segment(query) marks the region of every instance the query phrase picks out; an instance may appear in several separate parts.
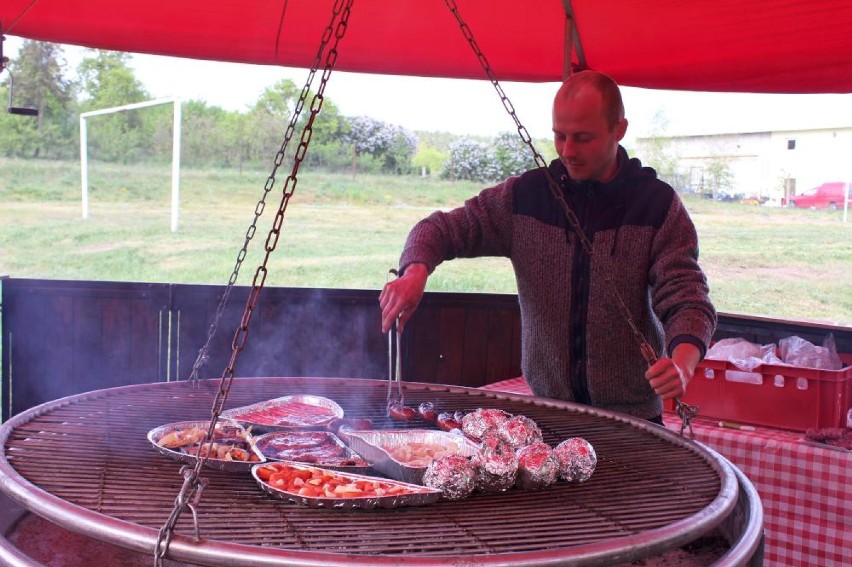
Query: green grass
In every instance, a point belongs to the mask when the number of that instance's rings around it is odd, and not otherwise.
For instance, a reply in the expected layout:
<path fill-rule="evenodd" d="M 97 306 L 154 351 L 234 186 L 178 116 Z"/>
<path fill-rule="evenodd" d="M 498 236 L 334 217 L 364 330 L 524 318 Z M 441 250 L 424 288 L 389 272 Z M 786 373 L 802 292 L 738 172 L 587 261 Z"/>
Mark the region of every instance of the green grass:
<path fill-rule="evenodd" d="M 269 174 L 259 170 L 183 169 L 181 173 L 179 231 L 170 232 L 170 166 L 124 166 L 112 164 L 90 164 L 90 218 L 82 219 L 79 163 L 7 160 L 0 163 L 0 272 L 19 278 L 106 280 L 226 284 Z M 720 311 L 852 325 L 852 219 L 843 224 L 841 212 L 783 209 L 685 199 L 700 235 L 702 264 L 709 277 L 713 300 Z M 268 261 L 267 285 L 284 286 L 380 289 L 388 269 L 395 266 L 408 231 L 415 222 L 437 208 L 455 207 L 481 189 L 479 184 L 419 178 L 324 173 L 302 170 L 284 219 L 281 236 Z M 429 281 L 430 291 L 515 292 L 515 283 L 509 263 L 501 258 L 453 261 L 440 267 Z M 265 254 L 262 247 L 281 199 L 280 191 L 289 171 L 281 168 L 237 283 L 248 284 Z"/>

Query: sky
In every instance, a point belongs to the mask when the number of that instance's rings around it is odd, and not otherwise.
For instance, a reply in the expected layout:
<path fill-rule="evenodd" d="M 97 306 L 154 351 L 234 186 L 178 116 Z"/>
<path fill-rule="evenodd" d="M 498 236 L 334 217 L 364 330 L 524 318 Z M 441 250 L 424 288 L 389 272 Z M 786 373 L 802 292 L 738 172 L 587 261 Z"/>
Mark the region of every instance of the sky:
<path fill-rule="evenodd" d="M 848 126 L 852 128 L 852 94 L 832 95 L 779 95 L 731 93 L 678 92 L 622 87 L 629 127 L 625 143 L 631 146 L 636 137 L 647 136 L 660 121 L 657 115 L 663 117 L 668 135 L 702 134 Z M 515 125 L 489 81 L 426 78 L 363 74 L 334 71 L 324 92 L 346 116 L 364 115 L 412 130 L 435 131 L 492 136 L 504 131 L 515 131 Z M 229 110 L 246 110 L 265 89 L 288 77 L 300 88 L 307 81 L 308 70 L 291 68 L 194 60 L 151 55 L 133 54 L 131 62 L 137 77 L 154 98 L 177 96 L 185 100 L 194 99 Z M 534 138 L 551 138 L 550 107 L 558 83 L 507 83 L 500 83 L 522 123 Z M 87 49 L 63 45 L 70 73 L 85 55 Z M 4 51 L 12 60 L 22 42 L 20 38 L 8 35 Z M 319 85 L 320 72 L 316 74 L 314 89 Z"/>

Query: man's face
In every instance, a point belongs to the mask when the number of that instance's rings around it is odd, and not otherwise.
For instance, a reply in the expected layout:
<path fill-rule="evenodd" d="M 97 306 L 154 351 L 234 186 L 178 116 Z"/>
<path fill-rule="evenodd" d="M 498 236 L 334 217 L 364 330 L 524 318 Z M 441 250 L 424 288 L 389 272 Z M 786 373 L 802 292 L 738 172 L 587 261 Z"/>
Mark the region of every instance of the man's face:
<path fill-rule="evenodd" d="M 553 121 L 554 143 L 556 151 L 572 179 L 579 181 L 589 181 L 608 182 L 616 172 L 616 157 L 618 145 L 626 130 L 627 122 L 623 118 L 612 131 L 607 124 L 600 94 L 594 88 L 584 87 L 575 93 L 565 96 L 560 93 L 556 98 L 553 111 Z"/>

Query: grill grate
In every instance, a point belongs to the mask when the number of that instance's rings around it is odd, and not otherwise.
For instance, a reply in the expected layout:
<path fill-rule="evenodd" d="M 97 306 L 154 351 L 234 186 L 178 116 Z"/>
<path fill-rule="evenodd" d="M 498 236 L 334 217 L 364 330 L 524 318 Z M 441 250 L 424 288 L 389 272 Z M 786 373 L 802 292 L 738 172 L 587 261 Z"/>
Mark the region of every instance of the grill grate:
<path fill-rule="evenodd" d="M 465 500 L 412 508 L 341 511 L 301 507 L 264 495 L 248 474 L 204 470 L 209 483 L 198 506 L 202 539 L 254 547 L 257 554 L 315 552 L 331 563 L 346 553 L 343 563 L 354 564 L 353 555 L 369 563 L 386 556 L 397 560 L 442 557 L 511 557 L 522 563 L 526 553 L 538 560 L 569 556 L 581 546 L 592 546 L 631 536 L 653 543 L 618 555 L 622 559 L 680 546 L 702 534 L 689 533 L 691 519 L 718 523 L 724 517 L 707 517 L 725 513 L 720 507 L 730 483 L 725 469 L 709 453 L 655 426 L 639 426 L 599 412 L 587 412 L 565 403 L 455 387 L 405 383 L 405 399 L 409 405 L 431 400 L 440 410 L 472 410 L 478 407 L 496 407 L 532 418 L 540 425 L 546 442 L 553 445 L 568 437 L 581 436 L 590 441 L 598 454 L 598 468 L 589 482 L 575 486 L 562 482 L 541 493 L 517 490 L 496 494 L 477 494 Z M 98 526 L 76 520 L 75 508 L 55 510 L 31 489 L 33 485 L 65 502 L 96 512 L 107 523 L 117 519 L 144 528 L 142 540 L 155 541 L 181 487 L 180 465 L 159 455 L 145 439 L 148 430 L 173 421 L 207 419 L 217 384 L 202 382 L 198 388 L 186 383 L 154 384 L 99 391 L 38 407 L 6 423 L 4 476 L 20 477 L 21 493 L 51 519 L 76 531 L 102 538 Z M 235 380 L 226 407 L 235 407 L 289 394 L 322 394 L 341 404 L 348 417 L 370 417 L 379 428 L 401 427 L 384 416 L 386 382 L 348 379 L 258 378 Z M 172 551 L 193 535 L 191 513 L 185 512 L 178 523 Z M 137 538 L 110 535 L 115 542 L 142 551 L 153 548 Z M 203 556 L 203 560 L 226 565 L 227 552 L 217 558 Z M 402 426 L 424 427 L 420 421 Z M 672 532 L 672 524 L 687 528 Z"/>

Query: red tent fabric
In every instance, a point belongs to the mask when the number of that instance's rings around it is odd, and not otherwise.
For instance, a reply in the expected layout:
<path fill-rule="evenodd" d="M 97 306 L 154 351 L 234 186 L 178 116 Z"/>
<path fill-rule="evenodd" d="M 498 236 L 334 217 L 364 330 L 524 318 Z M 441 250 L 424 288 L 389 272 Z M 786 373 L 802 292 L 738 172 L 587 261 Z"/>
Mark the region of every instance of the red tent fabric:
<path fill-rule="evenodd" d="M 852 2 L 841 0 L 689 0 L 457 0 L 457 9 L 500 81 L 559 81 L 563 76 L 566 53 L 576 65 L 582 54 L 586 66 L 608 73 L 623 85 L 659 89 L 789 93 L 852 92 Z M 310 67 L 336 2 L 329 0 L 1 0 L 0 23 L 4 33 L 25 38 L 114 50 L 226 61 L 302 67 Z M 447 4 L 440 0 L 359 0 L 353 2 L 349 25 L 340 46 L 336 69 L 357 72 L 482 79 L 486 76 Z M 566 7 L 575 15 L 579 50 L 566 50 Z"/>

